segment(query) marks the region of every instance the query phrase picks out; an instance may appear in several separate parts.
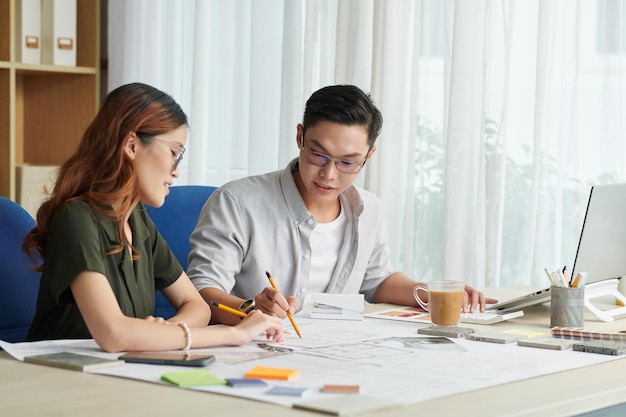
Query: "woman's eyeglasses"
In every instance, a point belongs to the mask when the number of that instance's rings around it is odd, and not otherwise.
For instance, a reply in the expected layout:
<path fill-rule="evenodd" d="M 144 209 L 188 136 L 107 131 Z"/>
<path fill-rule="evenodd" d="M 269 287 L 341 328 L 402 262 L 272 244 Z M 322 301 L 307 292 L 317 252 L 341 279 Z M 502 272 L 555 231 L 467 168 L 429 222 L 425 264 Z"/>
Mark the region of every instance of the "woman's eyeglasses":
<path fill-rule="evenodd" d="M 186 149 L 183 147 L 171 142 L 161 139 L 154 137 L 153 136 L 152 140 L 162 143 L 170 147 L 170 148 L 178 150 L 179 152 L 178 154 L 172 153 L 174 154 L 174 158 L 172 170 L 175 171 L 182 160 L 183 159 L 183 155 Z"/>

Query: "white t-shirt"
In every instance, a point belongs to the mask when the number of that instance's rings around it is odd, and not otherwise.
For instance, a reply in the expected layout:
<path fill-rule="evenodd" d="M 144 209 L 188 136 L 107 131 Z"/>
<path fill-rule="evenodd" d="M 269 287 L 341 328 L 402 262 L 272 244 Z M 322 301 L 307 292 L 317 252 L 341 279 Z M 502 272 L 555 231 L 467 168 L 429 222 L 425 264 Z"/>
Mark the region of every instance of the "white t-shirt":
<path fill-rule="evenodd" d="M 311 263 L 307 293 L 324 293 L 330 281 L 336 266 L 340 249 L 344 240 L 345 230 L 347 223 L 347 218 L 342 207 L 339 216 L 331 222 L 327 223 L 318 223 L 313 230 L 310 238 L 311 252 Z"/>

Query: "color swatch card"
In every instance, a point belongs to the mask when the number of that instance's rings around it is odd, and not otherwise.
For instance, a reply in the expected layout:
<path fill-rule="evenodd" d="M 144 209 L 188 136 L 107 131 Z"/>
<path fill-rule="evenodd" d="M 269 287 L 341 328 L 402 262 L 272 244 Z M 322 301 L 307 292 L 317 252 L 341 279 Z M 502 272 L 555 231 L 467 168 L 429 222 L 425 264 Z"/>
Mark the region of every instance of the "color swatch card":
<path fill-rule="evenodd" d="M 283 380 L 289 380 L 294 378 L 299 375 L 299 371 L 296 369 L 278 368 L 272 367 L 256 366 L 246 373 L 246 378 L 274 379 Z"/>
<path fill-rule="evenodd" d="M 227 381 L 227 385 L 236 388 L 252 388 L 265 387 L 268 385 L 263 380 L 256 378 L 229 378 L 225 380 Z"/>
<path fill-rule="evenodd" d="M 212 374 L 207 369 L 197 369 L 199 370 L 181 371 L 169 372 L 162 374 L 161 379 L 162 380 L 181 387 L 208 386 L 215 385 L 226 385 L 227 381 Z"/>
<path fill-rule="evenodd" d="M 311 389 L 307 387 L 301 387 L 279 386 L 275 386 L 265 392 L 265 394 L 272 395 L 278 395 L 287 396 L 300 397 L 305 396 L 311 393 Z"/>
<path fill-rule="evenodd" d="M 517 341 L 518 346 L 522 346 L 555 350 L 565 350 L 572 349 L 574 341 L 566 339 L 561 339 L 545 337 L 543 338 L 521 339 Z"/>
<path fill-rule="evenodd" d="M 351 385 L 325 384 L 320 390 L 320 392 L 329 393 L 360 393 L 360 385 Z"/>
<path fill-rule="evenodd" d="M 573 350 L 576 351 L 618 356 L 618 355 L 626 355 L 626 343 L 622 342 L 615 341 L 595 340 L 585 341 L 577 342 L 573 344 Z"/>

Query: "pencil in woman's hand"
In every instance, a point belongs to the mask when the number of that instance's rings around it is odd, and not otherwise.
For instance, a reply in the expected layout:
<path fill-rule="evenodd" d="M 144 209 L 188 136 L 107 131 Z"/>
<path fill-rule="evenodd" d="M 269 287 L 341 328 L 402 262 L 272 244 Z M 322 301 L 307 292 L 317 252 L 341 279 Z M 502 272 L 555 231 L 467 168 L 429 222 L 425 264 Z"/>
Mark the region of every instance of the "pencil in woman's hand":
<path fill-rule="evenodd" d="M 225 305 L 213 301 L 212 300 L 211 305 L 220 309 L 231 313 L 239 316 L 243 318 L 243 317 L 247 317 L 247 314 L 241 311 L 237 310 Z"/>

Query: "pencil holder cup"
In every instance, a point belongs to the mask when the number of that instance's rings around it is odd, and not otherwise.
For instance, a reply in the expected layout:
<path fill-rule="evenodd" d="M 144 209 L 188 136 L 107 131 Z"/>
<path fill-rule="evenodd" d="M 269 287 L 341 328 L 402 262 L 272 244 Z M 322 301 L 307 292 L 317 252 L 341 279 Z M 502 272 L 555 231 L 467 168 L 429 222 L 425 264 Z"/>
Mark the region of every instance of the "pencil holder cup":
<path fill-rule="evenodd" d="M 561 327 L 584 328 L 584 287 L 579 288 L 561 287 L 551 287 L 551 316 L 550 327 Z"/>

